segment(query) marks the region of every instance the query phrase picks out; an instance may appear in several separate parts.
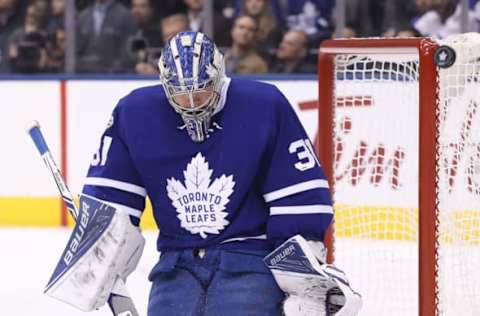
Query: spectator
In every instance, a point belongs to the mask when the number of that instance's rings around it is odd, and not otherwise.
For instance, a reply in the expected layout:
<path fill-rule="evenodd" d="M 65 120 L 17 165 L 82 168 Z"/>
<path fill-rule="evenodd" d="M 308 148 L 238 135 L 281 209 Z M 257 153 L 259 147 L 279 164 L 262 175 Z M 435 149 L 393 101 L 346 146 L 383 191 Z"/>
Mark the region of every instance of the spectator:
<path fill-rule="evenodd" d="M 219 47 L 225 47 L 230 45 L 230 38 L 227 31 L 231 29 L 231 20 L 226 19 L 222 14 L 215 10 L 213 12 L 213 34 L 212 38 Z M 204 24 L 203 4 L 203 0 L 183 0 L 187 7 L 187 15 L 189 22 L 189 28 L 194 31 L 204 32 L 203 28 Z"/>
<path fill-rule="evenodd" d="M 422 36 L 430 36 L 439 38 L 443 38 L 449 35 L 461 33 L 462 15 L 461 3 L 459 3 L 455 0 L 429 0 L 426 5 L 427 12 L 418 18 L 414 23 L 414 27 Z M 468 15 L 467 31 L 479 31 L 479 25 L 474 11 L 475 1 L 470 1 L 470 8 Z M 427 0 L 420 0 L 416 2 L 422 3 Z"/>
<path fill-rule="evenodd" d="M 159 21 L 155 17 L 154 9 L 151 0 L 132 0 L 131 12 L 136 21 L 139 28 L 135 35 L 131 37 L 128 41 L 125 53 L 121 60 L 121 66 L 116 67 L 128 72 L 133 72 L 146 75 L 158 73 L 157 69 L 154 52 L 161 49 L 162 44 L 163 44 Z"/>
<path fill-rule="evenodd" d="M 60 28 L 64 28 L 64 22 L 65 4 L 65 0 L 51 0 L 50 4 L 51 12 L 50 17 L 48 21 L 47 28 L 49 30 L 55 30 L 55 31 Z"/>
<path fill-rule="evenodd" d="M 266 0 L 244 0 L 243 3 L 241 14 L 250 16 L 256 21 L 257 27 L 256 36 L 257 49 L 265 56 L 267 56 L 269 52 L 277 46 L 281 38 L 281 31 L 280 24 L 273 12 L 270 1 Z"/>
<path fill-rule="evenodd" d="M 184 14 L 178 13 L 166 17 L 161 20 L 161 26 L 163 42 L 165 43 L 174 35 L 180 32 L 185 31 L 189 29 L 189 22 L 187 16 Z"/>
<path fill-rule="evenodd" d="M 45 71 L 51 73 L 56 73 L 63 72 L 64 68 L 65 56 L 65 30 L 62 28 L 58 28 L 51 31 L 52 40 L 47 41 L 46 46 L 46 52 L 47 56 L 45 68 Z"/>
<path fill-rule="evenodd" d="M 136 22 L 130 11 L 122 5 L 112 0 L 95 0 L 94 4 L 81 11 L 77 20 L 77 42 L 76 46 L 77 62 L 77 72 L 82 73 L 101 73 L 124 72 L 129 71 L 121 57 L 125 52 L 130 38 L 136 33 L 137 29 Z"/>
<path fill-rule="evenodd" d="M 380 36 L 382 27 L 384 9 L 383 7 L 384 3 L 373 0 L 347 0 L 345 3 L 346 7 L 345 11 L 346 13 L 346 26 L 344 32 L 343 37 L 365 37 Z"/>
<path fill-rule="evenodd" d="M 46 39 L 45 34 L 41 28 L 42 18 L 37 12 L 35 4 L 32 4 L 27 7 L 24 24 L 23 26 L 18 28 L 12 33 L 7 42 L 8 58 L 9 67 L 12 72 L 29 73 L 45 72 L 47 55 L 46 54 Z"/>
<path fill-rule="evenodd" d="M 19 11 L 20 4 L 20 0 L 0 0 L 0 73 L 9 72 L 9 69 L 7 47 L 8 40 L 11 35 L 17 28 L 21 26 L 22 22 L 21 15 Z"/>
<path fill-rule="evenodd" d="M 335 5 L 335 0 L 288 0 L 286 12 L 288 28 L 295 30 L 303 30 L 307 35 L 309 39 L 310 48 L 318 48 L 321 41 L 332 37 L 333 31 L 332 13 Z"/>
<path fill-rule="evenodd" d="M 276 54 L 276 62 L 271 68 L 271 72 L 278 73 L 316 73 L 316 66 L 307 61 L 308 49 L 308 38 L 306 33 L 300 30 L 291 30 L 284 35 Z"/>
<path fill-rule="evenodd" d="M 420 8 L 417 9 L 416 0 L 406 0 L 402 2 L 395 0 L 386 0 L 384 9 L 384 13 L 383 32 L 382 36 L 387 37 L 402 36 L 406 35 L 415 36 L 413 29 L 412 22 L 415 17 L 419 15 Z"/>
<path fill-rule="evenodd" d="M 158 52 L 160 51 L 155 48 L 149 48 L 148 51 L 146 45 L 137 53 L 137 57 L 134 68 L 135 73 L 145 75 L 157 75 L 159 72 L 157 63 L 158 59 Z M 161 39 L 163 43 L 166 43 L 169 39 L 171 37 L 179 32 L 183 31 L 188 30 L 188 19 L 185 14 L 178 13 L 166 17 L 161 20 L 161 26 L 162 34 Z"/>
<path fill-rule="evenodd" d="M 48 0 L 32 0 L 31 3 L 35 8 L 40 29 L 45 30 L 47 27 L 48 22 L 50 13 L 50 5 Z"/>
<path fill-rule="evenodd" d="M 137 36 L 145 39 L 147 43 L 148 47 L 160 47 L 163 45 L 159 22 L 155 17 L 154 9 L 152 5 L 151 0 L 132 0 L 131 10 L 132 16 L 136 19 L 139 29 Z"/>
<path fill-rule="evenodd" d="M 155 7 L 156 12 L 158 12 L 160 16 L 160 18 L 162 18 L 178 13 L 186 13 L 187 11 L 187 7 L 184 1 L 174 0 L 162 0 L 160 1 L 152 1 L 152 3 Z"/>
<path fill-rule="evenodd" d="M 245 74 L 250 73 L 265 73 L 268 71 L 266 62 L 263 59 L 256 51 L 253 45 L 255 37 L 255 33 L 257 28 L 256 22 L 251 16 L 241 16 L 235 19 L 233 27 L 231 31 L 232 42 L 232 46 L 225 54 L 226 72 L 229 73 Z"/>

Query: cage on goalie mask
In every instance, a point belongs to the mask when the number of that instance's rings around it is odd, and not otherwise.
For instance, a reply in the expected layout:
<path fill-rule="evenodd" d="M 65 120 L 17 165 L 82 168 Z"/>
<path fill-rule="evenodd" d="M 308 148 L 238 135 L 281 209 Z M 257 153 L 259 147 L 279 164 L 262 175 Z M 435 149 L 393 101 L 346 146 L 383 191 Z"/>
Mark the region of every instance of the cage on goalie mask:
<path fill-rule="evenodd" d="M 179 33 L 169 40 L 163 49 L 159 61 L 160 79 L 170 104 L 182 118 L 189 135 L 194 142 L 202 142 L 209 135 L 211 118 L 215 113 L 218 104 L 223 79 L 225 75 L 223 55 L 209 38 L 199 32 L 188 31 Z"/>

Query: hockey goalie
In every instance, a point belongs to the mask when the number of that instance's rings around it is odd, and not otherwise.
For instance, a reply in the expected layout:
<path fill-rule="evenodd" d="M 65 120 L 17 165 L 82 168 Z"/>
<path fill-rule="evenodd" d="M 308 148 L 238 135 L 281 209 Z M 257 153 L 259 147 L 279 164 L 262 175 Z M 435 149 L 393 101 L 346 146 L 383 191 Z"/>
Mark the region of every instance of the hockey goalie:
<path fill-rule="evenodd" d="M 119 101 L 99 142 L 100 146 L 90 166 L 83 190 L 84 194 L 128 213 L 132 224 L 138 226 L 141 221 L 147 195 L 151 202 L 158 230 L 157 249 L 161 255 L 149 275 L 152 285 L 148 301 L 148 316 L 278 316 L 284 313 L 288 316 L 354 316 L 361 308 L 361 296 L 350 288 L 345 274 L 332 265 L 325 264 L 323 239 L 333 217 L 333 209 L 328 184 L 309 139 L 287 98 L 274 85 L 242 78 L 229 78 L 225 73 L 224 55 L 204 33 L 188 31 L 175 34 L 164 46 L 159 60 L 160 84 L 135 89 Z M 104 276 L 111 281 L 111 274 L 125 278 L 133 265 L 132 250 L 138 243 L 128 244 L 129 228 L 118 237 L 127 242 L 125 251 L 112 241 L 115 247 L 108 262 L 116 263 L 112 271 Z M 57 285 L 56 294 L 76 294 L 78 283 L 88 279 L 88 264 L 83 266 L 78 258 L 78 269 L 83 277 Z M 89 296 L 83 304 L 88 308 L 99 305 Z M 106 291 L 98 288 L 98 295 L 103 298 Z M 93 249 L 90 260 L 97 260 Z M 112 284 L 108 281 L 105 290 Z"/>

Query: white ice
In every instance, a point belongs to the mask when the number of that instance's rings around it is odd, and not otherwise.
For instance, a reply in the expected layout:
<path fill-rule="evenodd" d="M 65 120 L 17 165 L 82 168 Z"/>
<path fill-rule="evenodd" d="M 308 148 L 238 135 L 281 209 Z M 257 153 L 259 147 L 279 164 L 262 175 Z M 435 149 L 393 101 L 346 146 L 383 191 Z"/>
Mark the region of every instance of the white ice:
<path fill-rule="evenodd" d="M 25 316 L 37 315 L 48 316 L 66 315 L 75 316 L 93 315 L 92 316 L 112 315 L 107 305 L 96 312 L 86 313 L 78 310 L 64 303 L 58 301 L 43 294 L 43 289 L 52 273 L 69 238 L 70 229 L 6 228 L 0 228 L 0 315 Z M 145 231 L 144 235 L 147 241 L 143 255 L 138 267 L 127 280 L 127 287 L 140 314 L 146 316 L 148 296 L 150 288 L 150 283 L 147 278 L 149 272 L 158 259 L 158 254 L 155 248 L 156 235 L 155 231 Z"/>
<path fill-rule="evenodd" d="M 95 316 L 112 315 L 107 306 L 90 313 L 85 313 L 47 296 L 43 294 L 43 290 L 58 260 L 69 237 L 70 229 L 0 228 L 0 315 L 27 316 L 35 315 L 48 316 L 77 316 L 90 315 Z M 364 306 L 359 316 L 372 316 L 389 315 L 410 316 L 417 315 L 418 257 L 415 243 L 397 242 L 337 240 L 337 247 L 346 251 L 336 253 L 337 265 L 347 273 L 353 287 L 362 294 Z M 441 251 L 443 266 L 451 268 L 441 271 L 440 287 L 446 291 L 443 297 L 447 302 L 441 305 L 442 315 L 478 316 L 480 309 L 478 298 L 480 294 L 480 274 L 478 268 L 480 261 L 480 248 L 476 246 L 467 249 L 455 247 Z M 147 278 L 149 272 L 157 260 L 159 255 L 155 249 L 156 231 L 144 231 L 146 247 L 138 267 L 127 281 L 127 286 L 140 314 L 146 315 L 150 284 Z"/>

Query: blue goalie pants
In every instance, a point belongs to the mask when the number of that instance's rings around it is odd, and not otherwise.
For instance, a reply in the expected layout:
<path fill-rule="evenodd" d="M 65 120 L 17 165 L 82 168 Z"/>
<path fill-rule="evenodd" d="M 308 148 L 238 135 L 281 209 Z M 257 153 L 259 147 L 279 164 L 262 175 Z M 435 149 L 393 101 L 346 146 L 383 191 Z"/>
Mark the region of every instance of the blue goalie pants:
<path fill-rule="evenodd" d="M 269 316 L 281 316 L 281 304 L 284 298 L 284 294 L 278 287 L 271 273 L 261 259 L 268 253 L 264 251 L 240 251 L 212 249 L 206 251 L 203 257 L 194 250 L 170 251 L 164 252 L 150 274 L 149 279 L 153 282 L 149 298 L 148 316 Z"/>

